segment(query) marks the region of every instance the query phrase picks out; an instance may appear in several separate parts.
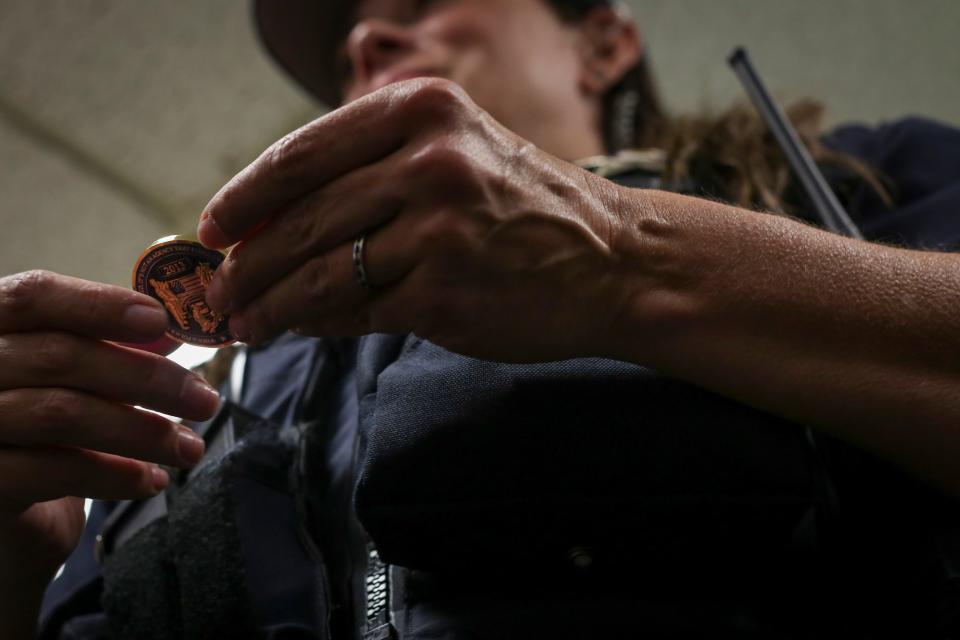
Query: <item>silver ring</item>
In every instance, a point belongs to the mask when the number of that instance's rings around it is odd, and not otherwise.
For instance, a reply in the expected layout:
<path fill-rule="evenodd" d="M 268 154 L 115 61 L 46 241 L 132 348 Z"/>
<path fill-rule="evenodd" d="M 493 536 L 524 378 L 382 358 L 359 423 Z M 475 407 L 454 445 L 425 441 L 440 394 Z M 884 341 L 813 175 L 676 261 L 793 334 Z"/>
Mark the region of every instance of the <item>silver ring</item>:
<path fill-rule="evenodd" d="M 373 288 L 368 279 L 364 258 L 364 254 L 366 243 L 366 235 L 362 234 L 355 239 L 353 247 L 353 259 L 356 277 L 358 282 L 363 290 L 367 292 L 373 291 Z"/>

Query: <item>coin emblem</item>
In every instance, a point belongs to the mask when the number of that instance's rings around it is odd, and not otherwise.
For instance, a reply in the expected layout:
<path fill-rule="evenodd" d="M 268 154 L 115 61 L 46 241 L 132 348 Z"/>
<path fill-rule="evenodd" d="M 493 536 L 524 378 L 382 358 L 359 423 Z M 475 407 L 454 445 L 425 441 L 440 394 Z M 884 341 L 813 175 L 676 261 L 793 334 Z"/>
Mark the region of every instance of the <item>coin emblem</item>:
<path fill-rule="evenodd" d="M 172 236 L 157 241 L 146 250 L 137 262 L 133 276 L 133 288 L 160 301 L 168 311 L 170 321 L 166 335 L 175 340 L 196 346 L 220 348 L 234 343 L 235 339 L 229 332 L 228 317 L 213 311 L 206 304 L 205 295 L 214 273 L 225 257 L 222 253 L 207 248 L 194 240 Z"/>

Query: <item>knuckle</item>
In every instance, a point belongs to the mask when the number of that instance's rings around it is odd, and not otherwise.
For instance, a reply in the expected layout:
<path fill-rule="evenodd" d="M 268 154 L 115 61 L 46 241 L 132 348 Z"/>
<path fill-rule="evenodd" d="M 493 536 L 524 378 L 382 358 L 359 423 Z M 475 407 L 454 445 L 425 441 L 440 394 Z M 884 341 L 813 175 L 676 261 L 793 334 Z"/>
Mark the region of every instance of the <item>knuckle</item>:
<path fill-rule="evenodd" d="M 294 250 L 302 250 L 323 234 L 323 216 L 314 215 L 312 209 L 314 204 L 311 198 L 307 198 L 296 205 L 297 206 L 279 221 L 280 231 L 286 246 Z"/>
<path fill-rule="evenodd" d="M 425 255 L 440 247 L 446 243 L 450 236 L 450 230 L 451 226 L 449 216 L 446 211 L 441 210 L 426 218 L 421 227 L 419 236 L 420 236 L 419 250 L 421 255 Z"/>
<path fill-rule="evenodd" d="M 30 359 L 34 367 L 43 373 L 53 376 L 57 376 L 74 370 L 80 364 L 80 349 L 76 340 L 66 334 L 60 333 L 48 333 L 41 336 L 35 348 L 34 355 Z"/>
<path fill-rule="evenodd" d="M 182 376 L 171 375 L 169 369 L 172 363 L 163 357 L 153 354 L 143 354 L 144 360 L 140 373 L 142 381 L 141 388 L 154 390 L 175 397 L 179 397 L 182 386 Z"/>
<path fill-rule="evenodd" d="M 109 304 L 109 295 L 107 289 L 100 285 L 90 284 L 83 289 L 82 294 L 82 299 L 83 303 L 82 308 L 79 312 L 86 318 L 106 320 L 105 310 L 112 308 Z"/>
<path fill-rule="evenodd" d="M 414 82 L 407 101 L 408 106 L 419 117 L 429 116 L 428 122 L 441 123 L 448 123 L 458 120 L 468 113 L 472 103 L 464 89 L 454 82 L 444 78 L 423 78 Z"/>
<path fill-rule="evenodd" d="M 458 211 L 450 209 L 441 209 L 426 218 L 421 229 L 420 242 L 418 248 L 422 255 L 427 256 L 431 255 L 435 257 L 452 255 L 459 260 L 474 246 L 476 231 L 471 221 Z"/>
<path fill-rule="evenodd" d="M 466 255 L 472 252 L 476 238 L 476 231 L 471 221 L 463 216 L 455 216 L 449 225 L 448 238 L 445 246 L 450 250 L 462 258 Z"/>
<path fill-rule="evenodd" d="M 146 388 L 152 388 L 157 389 L 162 388 L 165 382 L 176 377 L 169 374 L 170 365 L 168 359 L 151 354 L 146 360 L 150 363 L 146 365 L 146 374 L 144 377 Z M 180 388 L 178 385 L 176 390 L 179 394 Z"/>
<path fill-rule="evenodd" d="M 472 173 L 473 161 L 469 154 L 450 136 L 441 136 L 427 143 L 412 156 L 410 164 L 410 169 L 413 175 L 430 180 L 435 183 L 443 185 L 448 188 L 460 186 Z"/>
<path fill-rule="evenodd" d="M 37 420 L 48 435 L 55 438 L 61 435 L 73 425 L 79 418 L 78 397 L 74 394 L 65 390 L 51 390 L 38 399 L 35 404 Z"/>
<path fill-rule="evenodd" d="M 53 273 L 43 270 L 32 270 L 9 276 L 0 280 L 0 302 L 10 311 L 15 313 L 28 311 L 35 303 L 38 298 L 49 285 L 53 277 Z"/>
<path fill-rule="evenodd" d="M 270 147 L 266 153 L 267 166 L 272 173 L 281 175 L 301 175 L 304 171 L 308 162 L 309 155 L 309 145 L 302 131 L 298 130 L 286 135 Z"/>
<path fill-rule="evenodd" d="M 304 270 L 304 285 L 303 289 L 307 300 L 313 304 L 321 303 L 329 299 L 331 293 L 330 270 L 330 266 L 327 258 L 322 256 L 312 259 L 306 266 Z"/>
<path fill-rule="evenodd" d="M 171 421 L 163 419 L 153 419 L 161 416 L 149 416 L 137 415 L 137 426 L 143 432 L 142 442 L 146 444 L 153 454 L 157 452 L 164 452 L 176 460 L 179 456 L 179 439 L 180 427 Z"/>

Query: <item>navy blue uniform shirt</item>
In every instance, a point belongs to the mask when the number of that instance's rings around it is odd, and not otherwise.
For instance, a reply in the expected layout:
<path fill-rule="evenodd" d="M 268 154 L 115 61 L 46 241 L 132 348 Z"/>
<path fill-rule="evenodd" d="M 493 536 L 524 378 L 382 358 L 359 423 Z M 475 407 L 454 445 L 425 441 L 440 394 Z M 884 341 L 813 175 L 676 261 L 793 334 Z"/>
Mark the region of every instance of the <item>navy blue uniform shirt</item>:
<path fill-rule="evenodd" d="M 837 129 L 824 138 L 829 147 L 860 157 L 888 178 L 897 204 L 890 210 L 865 187 L 848 197 L 848 208 L 868 239 L 909 246 L 941 250 L 956 250 L 960 245 L 960 130 L 922 119 L 907 119 L 876 128 L 849 126 Z M 97 638 L 103 627 L 97 623 L 100 572 L 93 555 L 94 537 L 112 504 L 98 501 L 94 505 L 83 539 L 70 558 L 61 577 L 49 587 L 43 606 L 42 623 L 47 637 Z M 251 411 L 282 424 L 290 424 L 317 344 L 311 339 L 285 336 L 264 349 L 251 349 L 243 403 Z M 354 365 L 349 360 L 342 370 L 338 385 L 337 427 L 331 431 L 332 445 L 328 451 L 332 482 L 343 484 L 351 477 L 351 448 L 357 420 L 357 403 Z"/>

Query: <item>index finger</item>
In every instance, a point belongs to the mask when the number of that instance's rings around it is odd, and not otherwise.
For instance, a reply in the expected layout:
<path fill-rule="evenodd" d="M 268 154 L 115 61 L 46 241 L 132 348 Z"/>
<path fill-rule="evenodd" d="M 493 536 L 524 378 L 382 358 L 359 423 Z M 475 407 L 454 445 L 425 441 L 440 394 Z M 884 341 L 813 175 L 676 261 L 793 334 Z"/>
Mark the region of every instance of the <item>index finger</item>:
<path fill-rule="evenodd" d="M 168 318 L 165 309 L 154 299 L 129 289 L 80 279 L 45 271 L 29 271 L 0 278 L 0 333 L 17 333 L 27 331 L 54 330 L 83 335 L 93 338 L 129 342 L 146 342 L 159 339 L 167 328 Z"/>
<path fill-rule="evenodd" d="M 261 223 L 300 197 L 357 168 L 377 161 L 401 147 L 419 128 L 444 122 L 451 105 L 465 103 L 464 91 L 451 82 L 435 78 L 421 78 L 391 85 L 330 113 L 286 136 L 263 152 L 258 158 L 227 183 L 212 199 L 201 215 L 197 233 L 201 242 L 211 248 L 224 249 L 242 240 Z"/>

